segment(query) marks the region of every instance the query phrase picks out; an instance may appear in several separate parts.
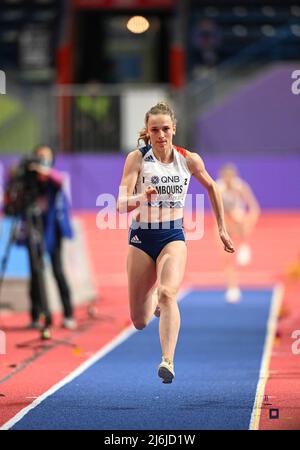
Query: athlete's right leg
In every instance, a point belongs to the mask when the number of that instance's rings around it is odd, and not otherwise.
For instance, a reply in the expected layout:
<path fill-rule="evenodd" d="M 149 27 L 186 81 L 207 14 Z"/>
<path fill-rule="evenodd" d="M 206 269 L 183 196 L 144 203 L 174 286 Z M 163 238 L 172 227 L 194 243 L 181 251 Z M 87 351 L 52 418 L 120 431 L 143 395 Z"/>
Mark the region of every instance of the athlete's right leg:
<path fill-rule="evenodd" d="M 238 272 L 236 264 L 236 256 L 228 253 L 224 251 L 223 246 L 220 246 L 220 248 L 224 265 L 224 269 L 226 282 L 226 287 L 225 298 L 228 303 L 235 303 L 239 301 L 241 297 L 241 292 L 239 287 Z M 227 220 L 226 227 L 229 235 L 233 241 L 236 247 L 238 247 L 241 239 L 240 232 L 239 224 L 237 224 L 232 220 Z"/>
<path fill-rule="evenodd" d="M 129 300 L 131 319 L 135 327 L 140 330 L 146 326 L 152 317 L 156 304 L 154 304 L 155 300 L 153 300 L 152 295 L 154 290 L 156 278 L 156 265 L 152 258 L 145 252 L 135 247 L 130 245 L 129 248 L 127 262 L 128 286 Z"/>

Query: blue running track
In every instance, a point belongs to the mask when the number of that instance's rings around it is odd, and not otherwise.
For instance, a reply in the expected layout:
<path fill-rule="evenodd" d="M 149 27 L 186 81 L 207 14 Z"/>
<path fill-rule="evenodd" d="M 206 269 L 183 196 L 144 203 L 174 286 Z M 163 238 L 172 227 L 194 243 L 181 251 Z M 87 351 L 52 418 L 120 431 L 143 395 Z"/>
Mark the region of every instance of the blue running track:
<path fill-rule="evenodd" d="M 243 302 L 233 305 L 224 303 L 224 293 L 220 291 L 192 291 L 180 303 L 182 322 L 175 362 L 176 378 L 171 385 L 163 385 L 157 375 L 157 366 L 161 358 L 158 334 L 158 319 L 154 320 L 144 331 L 135 333 L 124 342 L 91 366 L 87 370 L 47 398 L 14 425 L 13 429 L 98 429 L 165 430 L 188 429 L 192 430 L 213 429 L 248 429 L 255 397 L 269 313 L 272 292 L 268 290 L 251 291 L 244 291 Z"/>
<path fill-rule="evenodd" d="M 26 248 L 22 246 L 18 246 L 14 244 L 10 247 L 10 251 L 8 256 L 7 265 L 5 272 L 5 277 L 10 278 L 27 278 L 29 274 L 29 268 L 28 257 Z M 0 225 L 0 258 L 1 262 L 6 251 L 8 242 L 10 237 L 11 230 L 13 225 L 13 220 L 9 218 L 2 218 Z"/>

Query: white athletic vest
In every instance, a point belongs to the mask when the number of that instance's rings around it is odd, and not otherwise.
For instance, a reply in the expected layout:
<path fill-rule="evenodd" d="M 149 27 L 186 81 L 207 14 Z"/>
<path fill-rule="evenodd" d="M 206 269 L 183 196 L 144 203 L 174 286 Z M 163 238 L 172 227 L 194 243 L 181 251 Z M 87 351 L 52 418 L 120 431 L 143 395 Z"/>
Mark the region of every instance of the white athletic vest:
<path fill-rule="evenodd" d="M 245 209 L 245 203 L 242 197 L 241 192 L 243 182 L 239 177 L 235 177 L 232 182 L 232 186 L 229 190 L 225 183 L 222 179 L 215 180 L 221 192 L 223 202 L 224 210 L 225 212 L 230 211 L 234 209 Z"/>
<path fill-rule="evenodd" d="M 183 208 L 189 185 L 191 175 L 186 162 L 186 150 L 174 145 L 173 150 L 174 155 L 172 163 L 166 164 L 161 162 L 156 158 L 150 145 L 148 145 L 139 149 L 143 155 L 142 166 L 136 185 L 136 194 L 144 192 L 149 185 L 153 186 L 159 192 L 154 201 L 149 202 L 147 206 L 171 208 Z"/>

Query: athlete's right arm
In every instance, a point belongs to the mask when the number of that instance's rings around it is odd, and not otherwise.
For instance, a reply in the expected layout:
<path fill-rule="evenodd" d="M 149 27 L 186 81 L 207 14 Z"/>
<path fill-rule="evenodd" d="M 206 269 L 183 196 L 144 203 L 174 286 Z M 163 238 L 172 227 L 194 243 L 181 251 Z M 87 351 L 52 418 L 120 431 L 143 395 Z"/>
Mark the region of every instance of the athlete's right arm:
<path fill-rule="evenodd" d="M 133 196 L 133 192 L 141 169 L 142 157 L 141 153 L 138 149 L 129 153 L 126 159 L 124 167 L 122 179 L 119 188 L 119 193 L 117 205 L 117 210 L 121 213 L 129 212 L 135 209 L 140 206 L 145 199 L 144 192 Z"/>
<path fill-rule="evenodd" d="M 242 197 L 247 205 L 248 211 L 245 217 L 245 225 L 244 223 L 246 234 L 250 234 L 257 222 L 260 214 L 260 207 L 258 202 L 249 184 L 243 180 L 242 179 L 241 192 Z"/>

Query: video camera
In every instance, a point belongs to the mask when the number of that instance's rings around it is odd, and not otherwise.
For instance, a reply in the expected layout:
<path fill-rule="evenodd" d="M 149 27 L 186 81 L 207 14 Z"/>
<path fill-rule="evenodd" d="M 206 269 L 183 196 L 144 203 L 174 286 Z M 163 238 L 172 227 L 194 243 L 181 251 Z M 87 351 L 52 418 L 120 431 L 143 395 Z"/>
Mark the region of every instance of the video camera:
<path fill-rule="evenodd" d="M 23 214 L 28 207 L 33 205 L 38 197 L 45 191 L 45 183 L 43 183 L 39 180 L 37 172 L 31 169 L 32 164 L 37 164 L 43 166 L 43 160 L 35 156 L 23 158 L 19 164 L 11 170 L 4 194 L 4 214 L 11 216 L 19 216 Z"/>

